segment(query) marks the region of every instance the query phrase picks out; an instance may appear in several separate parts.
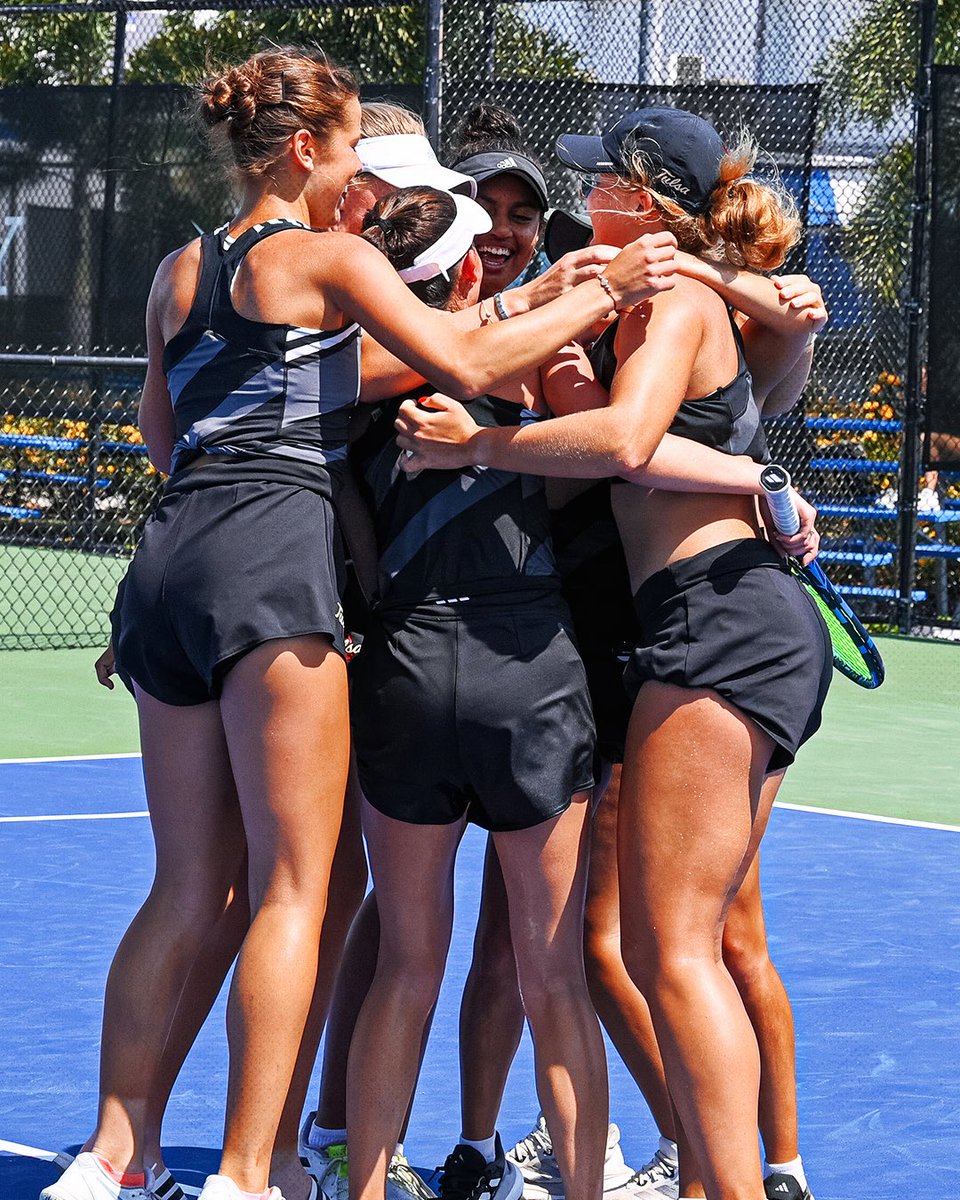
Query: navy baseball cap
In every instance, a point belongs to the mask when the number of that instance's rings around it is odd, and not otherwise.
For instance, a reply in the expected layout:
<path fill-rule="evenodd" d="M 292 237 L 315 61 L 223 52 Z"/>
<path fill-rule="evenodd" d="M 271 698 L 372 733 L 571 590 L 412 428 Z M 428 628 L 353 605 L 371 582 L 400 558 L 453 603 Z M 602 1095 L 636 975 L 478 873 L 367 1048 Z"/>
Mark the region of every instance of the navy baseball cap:
<path fill-rule="evenodd" d="M 556 153 L 562 163 L 581 172 L 594 173 L 609 172 L 629 176 L 629 157 L 640 150 L 651 162 L 652 172 L 649 183 L 660 194 L 674 201 L 690 214 L 696 215 L 706 211 L 710 195 L 719 182 L 720 163 L 726 150 L 719 135 L 705 119 L 689 111 L 667 107 L 650 107 L 628 113 L 603 134 L 593 136 L 566 134 L 556 140 Z"/>
<path fill-rule="evenodd" d="M 547 219 L 544 234 L 543 249 L 551 263 L 555 263 L 567 253 L 585 247 L 590 241 L 593 235 L 592 223 L 587 218 L 558 209 L 554 209 Z"/>

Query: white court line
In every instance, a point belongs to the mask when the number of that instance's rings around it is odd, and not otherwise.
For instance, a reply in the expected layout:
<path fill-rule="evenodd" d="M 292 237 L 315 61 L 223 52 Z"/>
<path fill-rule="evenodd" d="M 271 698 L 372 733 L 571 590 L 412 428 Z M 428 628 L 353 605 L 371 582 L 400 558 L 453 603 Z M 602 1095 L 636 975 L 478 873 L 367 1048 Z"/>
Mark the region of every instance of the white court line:
<path fill-rule="evenodd" d="M 140 758 L 140 752 L 134 753 L 101 754 L 22 758 L 0 758 L 0 765 L 35 764 L 58 762 L 77 762 Z"/>
<path fill-rule="evenodd" d="M 0 816 L 0 823 L 31 823 L 57 821 L 100 820 L 115 819 L 138 818 L 150 816 L 147 810 L 141 811 L 83 814 L 24 815 Z"/>
<path fill-rule="evenodd" d="M 948 824 L 883 816 L 853 811 L 837 810 L 819 807 L 776 801 L 775 807 L 816 814 L 827 815 L 886 824 L 930 829 L 960 833 L 960 826 Z"/>
<path fill-rule="evenodd" d="M 879 823 L 930 829 L 951 832 L 960 832 L 960 826 L 956 825 L 890 817 L 858 812 L 776 801 L 775 807 L 797 811 Z M 0 759 L 0 765 L 33 764 L 56 762 L 75 762 L 141 758 L 139 753 L 110 754 Z M 27 822 L 59 820 L 107 819 L 148 816 L 148 811 L 99 814 L 68 814 L 59 816 L 11 817 L 0 817 L 0 822 Z"/>

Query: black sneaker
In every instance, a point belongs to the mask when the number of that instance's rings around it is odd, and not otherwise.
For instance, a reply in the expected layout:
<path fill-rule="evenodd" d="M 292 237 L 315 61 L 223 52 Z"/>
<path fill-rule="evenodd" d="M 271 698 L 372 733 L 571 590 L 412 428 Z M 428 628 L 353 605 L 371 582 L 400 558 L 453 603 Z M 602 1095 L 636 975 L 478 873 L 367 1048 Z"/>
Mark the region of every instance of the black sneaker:
<path fill-rule="evenodd" d="M 812 1193 L 790 1174 L 776 1172 L 771 1174 L 764 1179 L 765 1197 L 769 1200 L 813 1200 Z"/>
<path fill-rule="evenodd" d="M 495 1159 L 488 1164 L 482 1154 L 473 1147 L 459 1143 L 444 1162 L 439 1184 L 439 1200 L 520 1200 L 523 1189 L 523 1179 L 517 1166 L 505 1158 L 500 1138 L 497 1133 L 495 1143 Z"/>

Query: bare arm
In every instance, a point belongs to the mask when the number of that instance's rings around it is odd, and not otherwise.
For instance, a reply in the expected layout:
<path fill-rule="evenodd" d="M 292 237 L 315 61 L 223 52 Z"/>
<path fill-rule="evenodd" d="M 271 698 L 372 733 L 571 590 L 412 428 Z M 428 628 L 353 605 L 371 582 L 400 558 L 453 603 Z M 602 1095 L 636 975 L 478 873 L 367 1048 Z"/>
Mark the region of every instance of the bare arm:
<path fill-rule="evenodd" d="M 757 400 L 764 418 L 779 416 L 789 412 L 800 398 L 809 377 L 814 355 L 814 344 L 812 339 L 807 342 L 798 358 L 780 379 L 771 385 L 765 394 L 758 395 Z"/>
<path fill-rule="evenodd" d="M 676 255 L 676 267 L 679 273 L 704 283 L 721 296 L 725 302 L 758 324 L 779 334 L 805 339 L 810 332 L 817 332 L 826 321 L 826 311 L 819 312 L 801 300 L 792 287 L 780 287 L 774 279 L 746 269 L 739 269 L 725 262 L 703 259 L 679 250 Z M 805 276 L 787 276 L 784 280 L 802 279 L 811 284 Z"/>
<path fill-rule="evenodd" d="M 701 322 L 685 304 L 674 302 L 672 295 L 663 295 L 655 304 L 645 303 L 622 320 L 623 351 L 608 406 L 570 413 L 553 420 L 515 428 L 477 429 L 465 444 L 469 462 L 474 465 L 490 465 L 494 459 L 501 468 L 545 475 L 590 478 L 620 475 L 629 478 L 647 468 L 682 399 L 701 341 Z M 448 466 L 445 443 L 426 443 L 427 435 L 432 436 L 433 414 L 406 403 L 398 420 L 401 447 L 413 450 L 416 464 L 430 466 Z M 662 370 L 664 361 L 672 363 L 669 375 Z M 464 452 L 460 445 L 455 446 L 458 457 Z"/>
<path fill-rule="evenodd" d="M 536 279 L 502 294 L 502 304 L 511 318 L 539 308 L 565 294 L 578 285 L 596 277 L 617 255 L 617 248 L 606 246 L 590 246 L 566 255 Z M 363 339 L 361 402 L 370 403 L 416 389 L 426 382 L 424 375 L 389 350 L 374 337 L 368 336 Z M 480 320 L 478 304 L 448 315 L 447 320 L 466 331 L 477 329 Z M 659 271 L 667 261 L 651 256 L 646 267 Z M 664 238 L 661 243 L 668 249 L 671 243 Z"/>
<path fill-rule="evenodd" d="M 733 456 L 667 432 L 645 466 L 625 476 L 632 482 L 665 491 L 727 493 L 761 495 L 760 481 L 761 465 L 744 456 Z M 576 342 L 562 350 L 540 368 L 543 395 L 551 411 L 557 416 L 607 407 L 610 393 L 596 380 L 585 349 Z M 457 404 L 459 426 L 451 424 L 451 435 L 460 437 L 463 446 L 477 427 L 465 408 Z M 504 464 L 495 460 L 497 448 L 492 448 L 490 466 L 503 468 Z"/>
<path fill-rule="evenodd" d="M 138 421 L 140 430 L 147 448 L 149 460 L 157 470 L 165 474 L 170 473 L 172 451 L 177 437 L 173 406 L 162 365 L 164 341 L 158 313 L 159 297 L 167 282 L 167 259 L 158 270 L 148 299 L 146 321 L 146 334 L 148 354 L 148 366 L 139 404 Z"/>

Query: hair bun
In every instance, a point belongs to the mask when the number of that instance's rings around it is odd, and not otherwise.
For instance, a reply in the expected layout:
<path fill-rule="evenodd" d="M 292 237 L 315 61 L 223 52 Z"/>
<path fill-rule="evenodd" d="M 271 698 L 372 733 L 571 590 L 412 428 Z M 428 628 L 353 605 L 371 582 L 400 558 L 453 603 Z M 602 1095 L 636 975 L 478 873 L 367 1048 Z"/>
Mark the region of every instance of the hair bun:
<path fill-rule="evenodd" d="M 467 112 L 464 118 L 462 127 L 465 138 L 476 139 L 483 137 L 522 139 L 522 133 L 519 123 L 514 115 L 502 106 L 488 102 L 480 102 Z"/>
<path fill-rule="evenodd" d="M 490 102 L 479 102 L 468 111 L 454 132 L 451 149 L 451 161 L 461 160 L 478 153 L 503 151 L 521 153 L 528 157 L 534 157 L 525 142 L 520 124 L 514 114 L 500 105 Z"/>
<path fill-rule="evenodd" d="M 220 77 L 213 77 L 205 81 L 201 89 L 201 112 L 204 120 L 210 126 L 229 120 L 233 136 L 250 128 L 257 114 L 257 89 L 259 72 L 253 63 L 230 69 Z"/>

